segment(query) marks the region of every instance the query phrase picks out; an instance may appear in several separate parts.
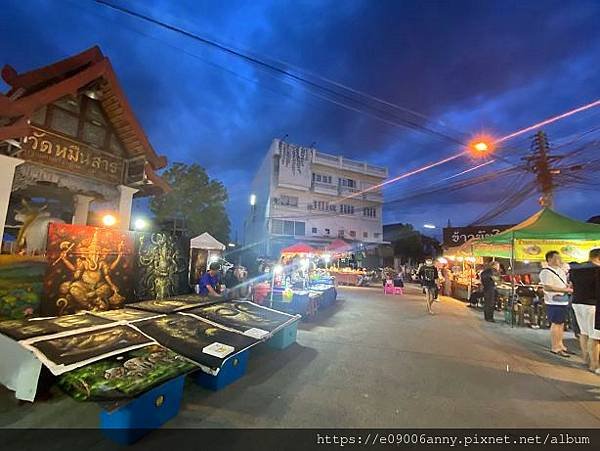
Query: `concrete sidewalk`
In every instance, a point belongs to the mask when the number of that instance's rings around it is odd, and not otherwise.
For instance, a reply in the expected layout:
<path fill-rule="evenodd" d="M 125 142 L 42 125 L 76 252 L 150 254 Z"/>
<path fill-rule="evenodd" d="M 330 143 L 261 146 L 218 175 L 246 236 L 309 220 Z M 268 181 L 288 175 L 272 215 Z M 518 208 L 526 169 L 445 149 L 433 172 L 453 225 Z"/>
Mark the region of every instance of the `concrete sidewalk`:
<path fill-rule="evenodd" d="M 167 427 L 201 428 L 212 427 L 313 427 L 317 428 L 342 427 L 600 427 L 600 377 L 584 370 L 577 356 L 567 360 L 555 357 L 547 351 L 548 331 L 516 328 L 500 323 L 486 324 L 479 313 L 467 308 L 463 303 L 447 298 L 434 305 L 437 315 L 426 315 L 423 297 L 417 289 L 408 286 L 405 296 L 384 296 L 381 288 L 340 288 L 340 302 L 311 322 L 301 324 L 297 344 L 282 352 L 260 348 L 251 356 L 248 374 L 241 380 L 219 392 L 210 392 L 188 383 L 181 412 Z M 59 393 L 52 400 L 31 405 L 18 405 L 10 392 L 3 389 L 0 393 L 0 427 L 96 427 L 98 407 L 92 403 L 78 403 Z"/>

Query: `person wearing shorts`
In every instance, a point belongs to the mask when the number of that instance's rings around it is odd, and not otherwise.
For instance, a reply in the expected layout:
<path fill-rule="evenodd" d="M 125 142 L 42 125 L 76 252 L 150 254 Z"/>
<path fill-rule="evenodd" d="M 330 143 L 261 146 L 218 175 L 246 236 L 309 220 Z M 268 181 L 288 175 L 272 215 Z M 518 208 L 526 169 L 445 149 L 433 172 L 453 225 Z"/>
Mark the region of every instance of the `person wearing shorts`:
<path fill-rule="evenodd" d="M 567 275 L 563 267 L 562 260 L 558 251 L 553 250 L 546 253 L 546 257 L 547 266 L 542 269 L 539 274 L 540 282 L 544 291 L 544 300 L 547 310 L 547 318 L 551 324 L 550 328 L 551 344 L 551 352 L 556 355 L 567 358 L 572 354 L 564 344 L 563 340 L 564 336 L 564 324 L 566 320 L 569 306 L 569 295 L 573 290 L 569 285 Z"/>
<path fill-rule="evenodd" d="M 596 305 L 600 297 L 600 248 L 590 250 L 589 256 L 589 260 L 586 264 L 572 266 L 570 272 L 570 276 L 573 287 L 573 298 L 572 305 L 580 330 L 579 339 L 582 358 L 592 372 L 596 374 L 600 375 L 599 363 L 600 347 L 600 330 L 595 328 Z"/>

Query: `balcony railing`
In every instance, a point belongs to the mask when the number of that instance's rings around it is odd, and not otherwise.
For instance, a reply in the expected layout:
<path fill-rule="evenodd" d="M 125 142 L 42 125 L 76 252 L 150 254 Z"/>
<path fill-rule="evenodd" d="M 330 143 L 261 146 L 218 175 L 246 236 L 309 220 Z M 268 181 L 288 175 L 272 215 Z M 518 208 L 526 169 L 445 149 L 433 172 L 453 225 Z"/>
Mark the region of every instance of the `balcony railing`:
<path fill-rule="evenodd" d="M 384 178 L 389 174 L 387 168 L 369 164 L 365 162 L 361 162 L 344 158 L 345 157 L 331 155 L 315 151 L 313 155 L 313 163 L 322 164 L 328 166 L 366 174 Z"/>

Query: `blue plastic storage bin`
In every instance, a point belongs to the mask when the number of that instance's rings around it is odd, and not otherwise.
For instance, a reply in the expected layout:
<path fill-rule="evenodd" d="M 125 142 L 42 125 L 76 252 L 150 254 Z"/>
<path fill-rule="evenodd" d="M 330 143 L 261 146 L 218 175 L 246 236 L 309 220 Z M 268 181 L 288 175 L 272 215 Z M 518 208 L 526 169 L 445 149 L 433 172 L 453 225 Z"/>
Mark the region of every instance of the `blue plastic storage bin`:
<path fill-rule="evenodd" d="M 100 426 L 104 435 L 115 442 L 126 445 L 133 443 L 151 431 L 160 427 L 168 421 L 176 416 L 180 408 L 183 392 L 185 376 L 182 375 L 163 384 L 141 395 L 123 406 L 111 411 L 102 410 L 100 414 Z"/>
<path fill-rule="evenodd" d="M 227 359 L 216 376 L 211 375 L 202 371 L 198 371 L 191 376 L 195 378 L 196 383 L 207 389 L 214 390 L 219 390 L 229 385 L 242 377 L 246 372 L 249 354 L 249 350 L 247 349 Z"/>
<path fill-rule="evenodd" d="M 268 346 L 272 348 L 279 349 L 284 349 L 296 342 L 297 333 L 298 321 L 294 321 L 293 323 L 280 330 L 273 335 L 267 342 Z"/>

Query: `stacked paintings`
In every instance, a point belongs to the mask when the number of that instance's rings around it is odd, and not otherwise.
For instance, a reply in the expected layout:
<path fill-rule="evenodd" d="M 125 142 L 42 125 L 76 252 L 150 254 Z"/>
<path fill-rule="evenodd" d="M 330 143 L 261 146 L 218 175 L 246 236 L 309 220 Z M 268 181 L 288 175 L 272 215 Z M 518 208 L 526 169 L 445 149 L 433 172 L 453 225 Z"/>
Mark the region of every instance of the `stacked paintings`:
<path fill-rule="evenodd" d="M 248 336 L 260 339 L 264 339 L 271 336 L 276 332 L 283 328 L 300 319 L 299 315 L 294 316 L 246 301 L 230 301 L 216 304 L 208 305 L 186 310 L 184 314 L 189 315 L 215 323 L 231 329 Z"/>
<path fill-rule="evenodd" d="M 205 372 L 216 375 L 226 359 L 253 346 L 259 342 L 258 340 L 224 328 L 199 318 L 185 315 L 170 315 L 137 323 L 136 327 L 146 334 L 153 337 L 160 344 L 184 356 L 200 365 Z"/>

